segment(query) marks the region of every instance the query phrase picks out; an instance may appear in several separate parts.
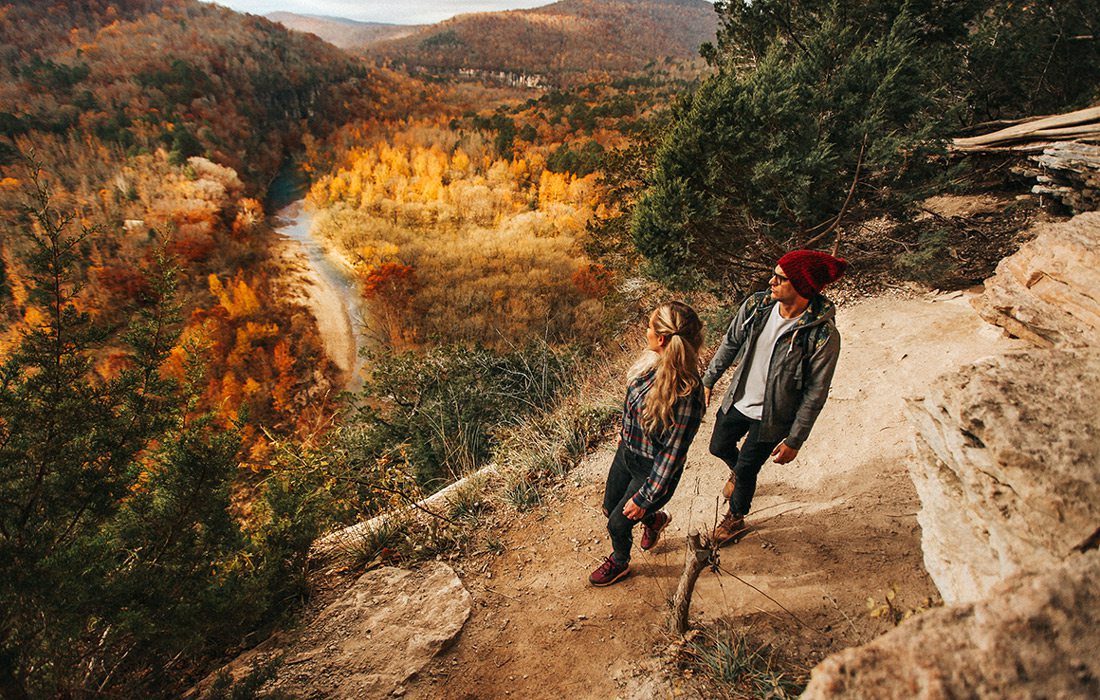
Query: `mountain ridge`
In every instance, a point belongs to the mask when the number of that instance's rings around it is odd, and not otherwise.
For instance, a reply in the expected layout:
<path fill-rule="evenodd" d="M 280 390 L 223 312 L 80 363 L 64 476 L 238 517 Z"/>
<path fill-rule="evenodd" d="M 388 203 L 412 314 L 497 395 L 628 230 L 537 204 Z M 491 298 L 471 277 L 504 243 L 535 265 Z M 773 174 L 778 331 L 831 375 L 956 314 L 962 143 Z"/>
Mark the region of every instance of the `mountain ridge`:
<path fill-rule="evenodd" d="M 445 74 L 460 71 L 497 71 L 541 74 L 562 82 L 593 72 L 623 73 L 639 70 L 652 61 L 667 57 L 689 59 L 697 56 L 700 43 L 713 39 L 719 23 L 712 4 L 703 0 L 565 0 L 533 9 L 459 15 L 440 23 L 421 28 L 407 36 L 365 45 L 360 50 L 370 56 L 427 72 Z"/>
<path fill-rule="evenodd" d="M 347 50 L 382 41 L 408 36 L 425 25 L 406 25 L 376 22 L 365 22 L 337 16 L 303 14 L 279 11 L 266 14 L 266 18 L 293 31 L 311 34 L 339 48 Z"/>

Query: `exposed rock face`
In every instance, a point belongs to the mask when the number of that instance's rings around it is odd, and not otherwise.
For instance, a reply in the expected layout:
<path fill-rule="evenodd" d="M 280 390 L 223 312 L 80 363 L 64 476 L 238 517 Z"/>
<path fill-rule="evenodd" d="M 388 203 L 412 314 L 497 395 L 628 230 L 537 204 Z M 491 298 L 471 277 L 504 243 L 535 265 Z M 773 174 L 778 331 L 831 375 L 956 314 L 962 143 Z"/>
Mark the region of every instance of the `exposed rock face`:
<path fill-rule="evenodd" d="M 1100 551 L 1073 556 L 1038 576 L 1018 576 L 994 588 L 987 599 L 975 604 L 933 610 L 864 646 L 834 654 L 814 669 L 802 699 L 811 700 L 834 697 L 909 700 L 913 698 L 1100 698 L 1100 588 Z"/>
<path fill-rule="evenodd" d="M 1100 392 L 1100 356 L 1072 351 L 1054 350 L 991 358 L 937 381 L 924 397 L 908 400 L 910 419 L 917 429 L 915 440 L 918 458 L 911 466 L 911 475 L 923 504 L 918 516 L 923 532 L 922 546 L 927 570 L 947 603 L 973 602 L 985 596 L 993 585 L 1018 572 L 1042 570 L 1060 561 L 1100 526 L 1100 413 L 1096 399 Z"/>
<path fill-rule="evenodd" d="M 1033 155 L 1028 159 L 1038 164 L 1039 168 L 1034 173 L 1039 183 L 1031 188 L 1033 193 L 1053 195 L 1076 212 L 1096 211 L 1100 206 L 1100 146 L 1082 141 L 1070 141 L 1049 144 L 1040 155 Z"/>
<path fill-rule="evenodd" d="M 804 698 L 1100 698 L 1100 551 L 1100 372 L 1100 213 L 1089 213 L 1060 224 L 1046 225 L 1034 240 L 999 265 L 978 308 L 982 316 L 1038 347 L 1024 352 L 988 358 L 933 382 L 924 395 L 906 400 L 917 454 L 909 469 L 922 503 L 919 519 L 926 568 L 949 606 L 920 616 L 870 644 L 829 657 L 814 670 Z"/>
<path fill-rule="evenodd" d="M 368 572 L 342 597 L 322 612 L 287 650 L 284 663 L 278 674 L 277 687 L 303 698 L 379 698 L 388 696 L 402 683 L 418 671 L 459 634 L 471 612 L 471 596 L 452 569 L 443 563 L 432 563 L 416 571 L 387 567 Z"/>
<path fill-rule="evenodd" d="M 1062 223 L 1045 225 L 1034 240 L 999 265 L 978 308 L 983 317 L 1047 350 L 990 359 L 936 381 L 925 396 L 908 400 L 910 419 L 917 429 L 915 442 L 918 459 L 911 466 L 911 475 L 922 501 L 921 520 L 925 565 L 947 603 L 972 602 L 984 596 L 993 584 L 1020 571 L 1037 571 L 1062 559 L 1100 524 L 1100 410 L 1094 397 L 1100 395 L 1100 228 L 1100 213 L 1089 213 Z"/>
<path fill-rule="evenodd" d="M 995 276 L 987 281 L 979 312 L 987 321 L 1004 327 L 1011 334 L 1028 340 L 1041 347 L 1064 345 L 1095 348 L 1100 346 L 1100 211 L 1080 215 L 1067 222 L 1044 226 L 1033 240 L 999 264 Z"/>

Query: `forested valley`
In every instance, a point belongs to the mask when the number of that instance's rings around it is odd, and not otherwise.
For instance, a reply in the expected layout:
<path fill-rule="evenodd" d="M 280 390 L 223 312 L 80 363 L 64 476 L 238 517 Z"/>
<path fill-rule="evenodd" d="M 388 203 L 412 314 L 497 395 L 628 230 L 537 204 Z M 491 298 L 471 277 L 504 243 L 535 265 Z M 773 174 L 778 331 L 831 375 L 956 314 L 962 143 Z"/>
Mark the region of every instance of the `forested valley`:
<path fill-rule="evenodd" d="M 176 697 L 227 655 L 253 645 L 310 596 L 310 546 L 323 533 L 411 503 L 491 462 L 518 465 L 504 485 L 506 503 L 519 509 L 537 506 L 541 484 L 566 472 L 615 421 L 618 399 L 595 390 L 596 367 L 637 347 L 639 319 L 654 300 L 674 293 L 711 302 L 716 329 L 725 305 L 753 286 L 785 249 L 845 241 L 846 256 L 863 262 L 867 280 L 914 280 L 951 289 L 979 280 L 1011 245 L 1030 211 L 989 232 L 981 254 L 966 248 L 972 229 L 898 225 L 892 241 L 868 233 L 882 217 L 905 221 L 915 202 L 934 193 L 1016 188 L 1003 158 L 952 160 L 944 142 L 987 125 L 1086 106 L 1100 97 L 1100 27 L 1089 3 L 932 2 L 717 2 L 717 35 L 701 46 L 701 59 L 604 55 L 597 71 L 581 71 L 585 49 L 561 14 L 543 22 L 568 34 L 569 62 L 526 56 L 531 47 L 486 40 L 487 69 L 538 71 L 541 87 L 523 88 L 461 75 L 451 45 L 490 37 L 499 18 L 353 54 L 265 19 L 190 0 L 59 0 L 0 5 L 0 315 L 0 693 L 5 697 Z M 330 358 L 272 231 L 270 183 L 288 170 L 303 174 L 316 234 L 355 276 L 366 308 L 363 389 L 345 393 L 350 378 Z M 461 526 L 494 505 L 472 498 L 422 533 L 388 530 L 362 546 L 357 567 L 421 559 L 480 545 Z"/>
<path fill-rule="evenodd" d="M 486 461 L 521 416 L 549 412 L 574 376 L 575 363 L 614 327 L 611 269 L 582 251 L 589 221 L 620 215 L 598 173 L 604 158 L 649 129 L 661 104 L 687 88 L 699 69 L 663 63 L 644 76 L 572 90 L 531 93 L 412 79 L 257 17 L 185 0 L 158 2 L 15 4 L 0 8 L 0 47 L 5 65 L 0 115 L 4 225 L 0 294 L 5 323 L 2 336 L 0 560 L 3 564 L 0 687 L 10 697 L 80 696 L 114 692 L 172 694 L 209 660 L 240 646 L 307 594 L 308 549 L 319 534 L 429 493 Z M 267 187 L 286 169 L 306 173 L 320 233 L 349 264 L 369 305 L 370 369 L 360 396 L 341 393 L 348 380 L 330 360 L 273 239 Z"/>

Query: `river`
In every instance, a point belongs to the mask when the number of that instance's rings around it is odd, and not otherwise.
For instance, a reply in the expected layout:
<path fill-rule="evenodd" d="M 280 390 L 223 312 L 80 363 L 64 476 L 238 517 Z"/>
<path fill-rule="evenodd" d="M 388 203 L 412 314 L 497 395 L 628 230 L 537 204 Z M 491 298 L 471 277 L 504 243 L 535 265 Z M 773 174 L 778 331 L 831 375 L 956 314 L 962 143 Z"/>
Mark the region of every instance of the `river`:
<path fill-rule="evenodd" d="M 288 242 L 290 258 L 298 258 L 305 264 L 303 302 L 315 317 L 326 353 L 346 378 L 346 389 L 354 391 L 361 387 L 363 363 L 360 351 L 364 345 L 364 309 L 358 287 L 343 261 L 328 251 L 313 232 L 313 215 L 304 204 L 305 184 L 299 174 L 290 171 L 279 176 L 269 189 L 268 207 L 275 211 L 274 230 Z"/>

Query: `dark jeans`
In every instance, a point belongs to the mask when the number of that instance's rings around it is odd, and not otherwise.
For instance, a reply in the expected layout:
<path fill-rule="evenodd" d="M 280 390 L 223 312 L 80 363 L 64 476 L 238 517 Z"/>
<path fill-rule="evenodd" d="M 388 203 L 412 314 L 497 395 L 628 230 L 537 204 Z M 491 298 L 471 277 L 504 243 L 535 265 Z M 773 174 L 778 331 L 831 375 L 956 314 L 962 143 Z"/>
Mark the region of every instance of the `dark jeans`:
<path fill-rule="evenodd" d="M 736 476 L 736 487 L 730 499 L 730 511 L 739 515 L 748 514 L 756 488 L 758 474 L 779 441 L 762 441 L 758 439 L 760 421 L 748 418 L 731 406 L 727 413 L 719 409 L 709 448 L 711 454 L 721 458 Z M 744 437 L 744 442 L 739 451 L 737 444 Z"/>
<path fill-rule="evenodd" d="M 621 513 L 624 506 L 638 491 L 651 473 L 653 461 L 641 455 L 636 454 L 620 443 L 610 468 L 605 489 L 603 508 L 608 517 L 608 530 L 613 548 L 612 558 L 619 564 L 629 563 L 632 544 L 632 529 L 638 521 L 631 520 Z M 673 483 L 664 496 L 656 501 L 646 512 L 641 521 L 651 525 L 654 516 L 671 497 L 677 484 Z"/>

